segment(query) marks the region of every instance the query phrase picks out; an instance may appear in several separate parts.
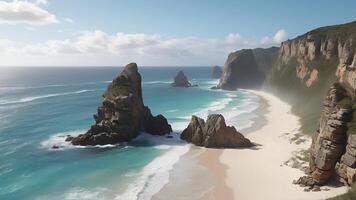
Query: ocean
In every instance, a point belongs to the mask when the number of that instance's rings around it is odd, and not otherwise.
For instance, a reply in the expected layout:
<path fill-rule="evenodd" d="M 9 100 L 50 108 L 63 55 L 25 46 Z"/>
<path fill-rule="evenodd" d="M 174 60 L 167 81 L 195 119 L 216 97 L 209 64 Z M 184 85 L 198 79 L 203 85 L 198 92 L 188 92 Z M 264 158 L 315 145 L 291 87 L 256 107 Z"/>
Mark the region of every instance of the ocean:
<path fill-rule="evenodd" d="M 163 114 L 172 126 L 174 131 L 174 139 L 157 136 L 153 136 L 143 133 L 134 141 L 124 144 L 89 147 L 74 147 L 63 141 L 65 136 L 83 133 L 94 123 L 93 115 L 102 100 L 102 95 L 113 78 L 120 74 L 122 67 L 8 67 L 1 69 L 0 78 L 0 199 L 13 200 L 68 200 L 115 199 L 120 200 L 149 199 L 169 182 L 169 173 L 182 155 L 189 151 L 190 145 L 179 140 L 179 133 L 187 126 L 192 114 L 205 118 L 210 113 L 220 113 L 224 115 L 228 124 L 233 125 L 239 130 L 251 127 L 257 117 L 257 110 L 260 104 L 258 97 L 244 90 L 231 91 L 210 90 L 219 81 L 211 78 L 211 67 L 143 67 L 139 68 L 142 78 L 142 84 L 144 103 L 151 108 L 152 114 Z M 177 88 L 169 86 L 178 70 L 183 70 L 190 80 L 200 86 L 189 88 Z M 52 145 L 60 145 L 61 149 L 52 149 Z"/>

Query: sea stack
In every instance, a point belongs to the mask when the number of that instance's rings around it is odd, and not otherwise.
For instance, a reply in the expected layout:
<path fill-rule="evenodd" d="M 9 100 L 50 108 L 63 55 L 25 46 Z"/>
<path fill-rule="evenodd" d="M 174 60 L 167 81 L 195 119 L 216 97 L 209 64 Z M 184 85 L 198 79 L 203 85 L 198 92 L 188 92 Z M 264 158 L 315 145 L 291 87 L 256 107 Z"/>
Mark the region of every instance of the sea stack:
<path fill-rule="evenodd" d="M 129 141 L 136 137 L 141 131 L 144 131 L 156 135 L 162 135 L 170 133 L 172 129 L 165 118 L 161 115 L 156 116 L 152 116 L 150 109 L 144 105 L 142 96 L 141 81 L 141 76 L 138 71 L 136 63 L 129 63 L 123 70 L 112 82 L 104 94 L 102 104 L 98 109 L 96 114 L 94 115 L 95 123 L 85 134 L 82 134 L 75 137 L 68 136 L 66 141 L 70 141 L 73 145 L 79 145 L 83 146 L 90 145 L 99 145 L 112 144 Z"/>
<path fill-rule="evenodd" d="M 214 66 L 212 69 L 212 73 L 211 78 L 214 79 L 220 79 L 222 75 L 222 68 L 218 66 Z"/>
<path fill-rule="evenodd" d="M 250 147 L 254 145 L 246 138 L 240 133 L 232 126 L 226 126 L 224 117 L 220 114 L 212 114 L 208 116 L 206 123 L 203 119 L 196 116 L 192 116 L 191 121 L 187 128 L 183 131 L 180 138 L 190 143 L 192 143 L 198 146 L 202 146 L 210 148 L 233 148 Z"/>
<path fill-rule="evenodd" d="M 184 71 L 179 71 L 175 77 L 174 79 L 174 83 L 170 84 L 174 87 L 192 87 L 192 85 L 188 80 L 188 79 L 183 72 Z"/>

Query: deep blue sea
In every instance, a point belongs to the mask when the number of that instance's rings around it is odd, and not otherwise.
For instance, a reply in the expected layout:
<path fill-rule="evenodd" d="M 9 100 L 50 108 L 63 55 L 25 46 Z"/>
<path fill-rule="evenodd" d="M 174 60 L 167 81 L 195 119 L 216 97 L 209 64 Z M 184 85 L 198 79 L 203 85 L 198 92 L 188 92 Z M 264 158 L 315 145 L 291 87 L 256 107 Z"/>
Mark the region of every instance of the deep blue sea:
<path fill-rule="evenodd" d="M 189 122 L 192 113 L 204 118 L 210 113 L 222 113 L 225 117 L 228 124 L 233 125 L 239 130 L 249 127 L 257 116 L 254 112 L 259 107 L 259 99 L 247 91 L 238 91 L 230 92 L 208 89 L 219 81 L 211 78 L 211 67 L 143 67 L 139 68 L 142 78 L 144 103 L 149 106 L 154 114 L 162 114 L 166 117 L 176 133 L 173 139 L 143 134 L 132 142 L 113 146 L 105 146 L 85 148 L 74 147 L 64 142 L 64 136 L 83 133 L 94 123 L 93 116 L 101 102 L 103 93 L 112 79 L 118 75 L 122 68 L 118 67 L 40 67 L 12 68 L 1 68 L 0 79 L 0 199 L 9 200 L 38 200 L 47 199 L 51 200 L 104 199 L 120 199 L 124 200 L 139 199 L 148 199 L 162 188 L 169 180 L 169 172 L 182 155 L 188 151 L 190 146 L 179 140 L 179 134 Z M 191 81 L 197 83 L 200 87 L 186 88 L 174 88 L 169 85 L 178 71 L 182 69 Z M 55 144 L 63 147 L 57 150 L 50 148 Z"/>

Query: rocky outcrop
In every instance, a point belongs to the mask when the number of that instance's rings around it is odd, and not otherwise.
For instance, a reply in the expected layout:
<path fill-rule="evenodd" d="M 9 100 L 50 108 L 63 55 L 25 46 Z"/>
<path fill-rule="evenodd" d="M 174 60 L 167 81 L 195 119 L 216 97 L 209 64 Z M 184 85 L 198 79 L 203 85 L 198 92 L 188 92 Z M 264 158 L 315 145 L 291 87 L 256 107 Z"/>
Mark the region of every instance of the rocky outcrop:
<path fill-rule="evenodd" d="M 245 49 L 234 52 L 229 55 L 226 61 L 223 69 L 223 73 L 220 79 L 219 84 L 212 89 L 236 90 L 238 88 L 253 89 L 260 88 L 264 82 L 267 74 L 269 72 L 277 57 L 277 53 L 279 48 L 275 47 L 270 48 L 266 49 L 259 48 L 255 49 Z"/>
<path fill-rule="evenodd" d="M 264 78 L 264 74 L 260 71 L 259 71 L 257 63 L 254 57 L 252 49 L 244 49 L 230 54 L 224 66 L 223 74 L 217 87 L 217 88 L 227 90 L 235 90 L 238 88 L 254 88 L 262 85 Z"/>
<path fill-rule="evenodd" d="M 325 184 L 330 179 L 334 172 L 336 164 L 340 159 L 345 150 L 347 138 L 347 124 L 351 119 L 352 109 L 344 107 L 341 104 L 347 96 L 347 92 L 339 85 L 335 84 L 329 91 L 324 103 L 324 110 L 321 117 L 317 131 L 314 135 L 311 150 L 310 168 L 312 172 L 311 175 L 316 184 L 321 185 Z"/>
<path fill-rule="evenodd" d="M 171 132 L 172 130 L 166 119 L 162 115 L 152 116 L 150 109 L 143 104 L 141 84 L 141 76 L 135 63 L 131 63 L 126 66 L 119 76 L 116 77 L 109 86 L 107 90 L 103 95 L 103 100 L 102 105 L 98 108 L 97 112 L 94 116 L 95 122 L 87 132 L 76 137 L 68 137 L 66 141 L 70 141 L 74 145 L 80 145 L 84 146 L 89 145 L 97 145 L 114 144 L 120 142 L 126 142 L 131 140 L 137 136 L 141 130 L 152 134 L 163 135 Z"/>
<path fill-rule="evenodd" d="M 198 146 L 202 146 L 212 148 L 229 148 L 250 147 L 254 145 L 240 133 L 232 126 L 226 126 L 224 117 L 219 114 L 213 114 L 209 115 L 206 122 L 202 119 L 193 115 L 191 121 L 187 128 L 183 131 L 181 135 L 181 139 L 194 144 Z"/>
<path fill-rule="evenodd" d="M 196 85 L 192 85 L 188 80 L 188 79 L 183 72 L 184 71 L 179 71 L 175 77 L 174 79 L 174 83 L 170 84 L 174 87 L 191 87 Z"/>
<path fill-rule="evenodd" d="M 220 79 L 220 78 L 222 75 L 222 71 L 221 67 L 217 66 L 215 66 L 212 68 L 212 72 L 211 77 L 213 79 Z"/>
<path fill-rule="evenodd" d="M 313 69 L 324 66 L 318 66 L 318 58 L 327 60 L 336 59 L 339 61 L 337 68 L 337 72 L 338 77 L 346 77 L 345 80 L 352 79 L 354 84 L 355 80 L 355 74 L 353 78 L 346 78 L 353 76 L 347 75 L 343 75 L 345 71 L 350 71 L 350 68 L 354 68 L 355 66 L 354 58 L 356 57 L 356 22 L 334 26 L 318 28 L 296 38 L 282 42 L 279 54 L 280 70 L 283 70 L 283 68 L 291 59 L 296 58 L 298 68 L 306 68 L 306 75 L 302 77 L 298 77 L 310 88 L 310 80 L 309 76 L 313 76 Z"/>
<path fill-rule="evenodd" d="M 335 83 L 330 89 L 324 101 L 323 111 L 316 131 L 312 138 L 312 143 L 310 153 L 309 167 L 311 172 L 310 176 L 301 177 L 296 183 L 305 186 L 311 186 L 312 188 L 316 185 L 323 185 L 329 182 L 332 177 L 336 174 L 343 179 L 350 185 L 356 181 L 356 130 L 354 126 L 356 119 L 355 100 L 350 95 L 350 94 L 341 83 Z"/>
<path fill-rule="evenodd" d="M 356 182 L 356 135 L 354 132 L 355 135 L 349 135 L 346 148 L 346 151 L 341 158 L 340 164 L 338 165 L 337 170 L 338 175 L 343 178 L 348 185 L 351 185 Z"/>

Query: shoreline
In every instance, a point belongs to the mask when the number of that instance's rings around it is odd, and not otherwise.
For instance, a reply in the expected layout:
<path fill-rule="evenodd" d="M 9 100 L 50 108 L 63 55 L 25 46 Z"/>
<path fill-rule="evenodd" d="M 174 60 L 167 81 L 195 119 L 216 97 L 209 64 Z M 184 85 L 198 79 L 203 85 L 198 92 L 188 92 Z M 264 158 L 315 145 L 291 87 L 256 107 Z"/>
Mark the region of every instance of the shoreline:
<path fill-rule="evenodd" d="M 258 116 L 254 121 L 251 127 L 240 129 L 236 128 L 241 132 L 257 146 L 253 148 L 237 149 L 210 149 L 191 145 L 187 153 L 180 157 L 179 161 L 174 164 L 173 168 L 170 172 L 169 181 L 159 192 L 154 195 L 152 199 L 159 200 L 168 199 L 174 196 L 174 199 L 181 200 L 181 199 L 218 200 L 222 199 L 227 200 L 233 199 L 250 200 L 270 199 L 307 200 L 324 199 L 336 196 L 347 192 L 347 186 L 335 188 L 330 186 L 325 186 L 321 187 L 322 191 L 318 192 L 304 192 L 304 188 L 291 182 L 306 174 L 299 167 L 306 166 L 306 162 L 297 168 L 294 166 L 293 159 L 299 154 L 301 150 L 306 150 L 310 147 L 311 141 L 311 137 L 305 135 L 300 136 L 300 118 L 291 113 L 289 105 L 278 98 L 266 92 L 247 90 L 260 98 L 260 105 L 257 111 Z M 296 143 L 292 138 L 298 135 L 304 142 Z"/>
<path fill-rule="evenodd" d="M 309 148 L 311 141 L 310 137 L 304 136 L 305 142 L 298 144 L 293 143 L 291 139 L 295 134 L 299 133 L 300 127 L 300 118 L 291 113 L 289 105 L 273 95 L 260 91 L 248 91 L 254 94 L 265 100 L 268 105 L 266 105 L 267 113 L 265 114 L 266 124 L 257 130 L 253 130 L 246 135 L 251 141 L 260 145 L 253 149 L 225 149 L 218 160 L 224 165 L 228 167 L 225 179 L 227 186 L 232 189 L 234 199 L 246 199 L 250 200 L 259 199 L 286 199 L 291 200 L 296 199 L 324 199 L 342 194 L 347 191 L 347 187 L 334 188 L 325 186 L 321 188 L 329 191 L 311 192 L 304 192 L 304 188 L 291 183 L 305 174 L 302 171 L 286 164 L 298 151 Z"/>

